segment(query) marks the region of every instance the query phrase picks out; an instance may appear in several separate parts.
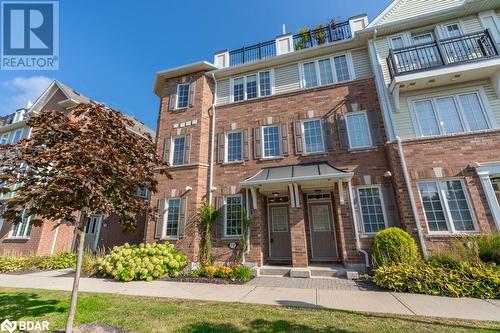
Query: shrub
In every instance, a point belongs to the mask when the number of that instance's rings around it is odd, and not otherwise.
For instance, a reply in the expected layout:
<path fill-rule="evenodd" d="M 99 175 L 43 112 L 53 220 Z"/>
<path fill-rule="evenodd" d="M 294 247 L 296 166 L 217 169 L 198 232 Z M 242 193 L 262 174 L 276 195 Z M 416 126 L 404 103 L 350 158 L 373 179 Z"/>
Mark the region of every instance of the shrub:
<path fill-rule="evenodd" d="M 90 250 L 86 250 L 84 253 L 81 267 L 82 273 L 83 274 L 87 276 L 92 276 L 96 275 L 99 271 L 99 266 L 102 262 L 104 260 L 105 254 L 103 250 L 98 249 L 95 254 Z"/>
<path fill-rule="evenodd" d="M 185 255 L 176 251 L 174 245 L 167 242 L 160 244 L 155 243 L 151 244 L 130 245 L 126 243 L 122 246 L 115 246 L 110 254 L 109 253 L 99 265 L 99 272 L 107 276 L 111 276 L 116 280 L 122 281 L 141 280 L 151 281 L 151 280 L 164 277 L 167 274 L 172 277 L 178 276 L 187 263 L 187 259 Z"/>
<path fill-rule="evenodd" d="M 374 278 L 375 283 L 380 287 L 400 292 L 407 292 L 433 295 L 457 297 L 494 298 L 500 296 L 500 271 L 497 267 L 479 262 L 470 263 L 466 262 L 460 263 L 458 267 L 452 268 L 447 265 L 433 264 L 422 262 L 415 264 L 402 263 L 384 267 L 379 267 L 376 271 Z"/>
<path fill-rule="evenodd" d="M 446 266 L 450 268 L 459 268 L 463 261 L 460 260 L 446 252 L 445 252 L 431 256 L 427 259 L 427 263 L 432 266 Z"/>
<path fill-rule="evenodd" d="M 26 257 L 18 257 L 10 255 L 6 256 L 0 256 L 0 272 L 2 273 L 9 272 L 13 272 L 17 271 L 22 270 L 26 262 Z"/>
<path fill-rule="evenodd" d="M 479 257 L 482 261 L 487 262 L 493 262 L 500 265 L 500 234 L 496 234 L 494 235 L 485 235 L 481 236 L 478 240 L 478 247 Z"/>
<path fill-rule="evenodd" d="M 253 278 L 253 274 L 251 268 L 241 264 L 236 264 L 231 266 L 220 263 L 216 265 L 204 264 L 203 263 L 199 269 L 191 271 L 188 276 L 195 277 L 201 277 L 214 278 L 228 279 L 232 281 L 247 282 Z"/>
<path fill-rule="evenodd" d="M 43 270 L 50 270 L 70 268 L 76 266 L 76 255 L 77 254 L 73 253 L 62 252 L 57 254 L 48 256 L 41 257 L 40 262 L 36 264 L 36 268 Z"/>
<path fill-rule="evenodd" d="M 392 227 L 393 228 L 388 228 L 378 233 L 375 237 L 372 252 L 372 262 L 374 267 L 389 266 L 394 263 L 406 263 L 411 264 L 416 262 L 419 260 L 419 256 L 416 244 L 413 238 L 406 232 L 400 228 Z"/>
<path fill-rule="evenodd" d="M 254 276 L 251 268 L 247 266 L 243 265 L 236 265 L 233 270 L 233 275 L 236 281 L 237 280 L 243 282 L 247 282 L 251 280 Z"/>

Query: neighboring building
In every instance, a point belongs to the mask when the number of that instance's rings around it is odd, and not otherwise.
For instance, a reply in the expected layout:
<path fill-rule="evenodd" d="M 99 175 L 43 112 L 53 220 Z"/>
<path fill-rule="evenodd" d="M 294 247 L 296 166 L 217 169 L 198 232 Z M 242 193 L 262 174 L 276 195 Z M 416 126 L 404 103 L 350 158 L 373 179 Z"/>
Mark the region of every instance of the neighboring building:
<path fill-rule="evenodd" d="M 500 39 L 499 1 L 436 1 L 396 0 L 369 25 L 366 16 L 356 16 L 345 22 L 334 22 L 321 29 L 295 35 L 287 34 L 272 40 L 237 50 L 216 52 L 213 63 L 199 62 L 159 72 L 156 76 L 154 93 L 161 98 L 157 129 L 157 150 L 169 163 L 173 181 L 159 175 L 159 192 L 152 196 L 152 205 L 160 210 L 158 222 L 149 221 L 146 230 L 146 241 L 171 241 L 195 261 L 199 258 L 200 232 L 195 213 L 204 200 L 213 203 L 220 213 L 214 232 L 213 251 L 219 261 L 239 260 L 241 252 L 243 229 L 240 212 L 245 210 L 251 219 L 250 248 L 245 261 L 260 266 L 267 264 L 292 264 L 291 275 L 309 275 L 310 266 L 321 263 L 339 264 L 361 269 L 369 265 L 369 254 L 375 233 L 389 226 L 400 226 L 412 234 L 426 253 L 449 245 L 456 236 L 500 231 L 500 130 L 500 59 L 498 51 Z"/>
<path fill-rule="evenodd" d="M 477 1 L 452 0 L 440 1 L 396 0 L 365 29 L 364 33 L 370 36 L 369 47 L 382 108 L 387 119 L 389 143 L 387 149 L 393 173 L 402 225 L 418 239 L 417 223 L 421 229 L 421 241 L 430 253 L 440 248 L 447 248 L 457 235 L 473 235 L 500 231 L 500 55 L 500 1 Z M 402 160 L 397 143 L 397 136 L 401 140 Z"/>
<path fill-rule="evenodd" d="M 64 222 L 45 220 L 42 226 L 33 226 L 30 222 L 30 217 L 26 216 L 20 223 L 15 224 L 7 223 L 0 219 L 0 253 L 29 253 L 42 255 L 64 251 L 70 251 L 74 245 L 74 227 Z M 25 109 L 20 109 L 14 114 L 2 117 L 0 127 L 0 144 L 9 144 L 30 136 L 30 129 L 27 125 L 27 121 L 30 115 L 38 113 L 44 110 L 52 110 L 67 112 L 80 103 L 87 103 L 91 100 L 58 81 L 54 81 L 42 94 L 34 104 Z M 93 250 L 100 248 L 107 248 L 126 242 L 137 243 L 143 240 L 145 216 L 139 217 L 136 231 L 129 234 L 124 234 L 116 216 L 107 216 L 103 214 L 97 214 L 89 217 L 85 241 L 87 247 Z M 134 122 L 134 126 L 129 129 L 139 135 L 149 134 L 153 138 L 155 133 L 138 121 L 128 116 Z M 5 195 L 0 194 L 0 201 L 8 200 L 15 195 L 14 191 Z M 138 190 L 138 194 L 148 200 L 149 192 L 145 189 Z"/>

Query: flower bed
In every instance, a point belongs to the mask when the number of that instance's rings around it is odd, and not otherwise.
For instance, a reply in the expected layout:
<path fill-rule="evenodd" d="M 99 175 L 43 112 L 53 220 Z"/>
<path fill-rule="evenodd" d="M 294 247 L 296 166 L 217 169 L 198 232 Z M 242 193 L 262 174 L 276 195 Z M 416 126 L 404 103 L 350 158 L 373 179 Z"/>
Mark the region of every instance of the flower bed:
<path fill-rule="evenodd" d="M 221 263 L 215 264 L 209 264 L 206 260 L 202 260 L 200 267 L 197 269 L 190 271 L 187 276 L 192 282 L 196 279 L 203 281 L 203 282 L 218 283 L 219 280 L 223 280 L 230 281 L 234 283 L 244 283 L 250 281 L 254 276 L 252 271 L 250 267 L 243 265 L 238 263 L 233 265 L 226 265 Z"/>

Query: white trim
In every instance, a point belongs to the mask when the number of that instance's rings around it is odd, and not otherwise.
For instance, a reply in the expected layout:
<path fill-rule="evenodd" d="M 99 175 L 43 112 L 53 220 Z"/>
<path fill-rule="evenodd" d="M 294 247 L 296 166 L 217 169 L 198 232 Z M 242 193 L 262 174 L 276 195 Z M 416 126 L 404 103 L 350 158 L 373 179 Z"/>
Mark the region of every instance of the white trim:
<path fill-rule="evenodd" d="M 402 1 L 405 1 L 403 0 L 395 0 L 390 4 L 377 16 L 370 22 L 366 28 L 370 28 L 376 25 L 377 25 L 378 21 L 379 21 L 385 17 L 392 10 Z"/>
<path fill-rule="evenodd" d="M 240 204 L 242 209 L 242 213 L 243 213 L 244 203 L 242 194 L 231 194 L 233 195 L 228 195 L 224 196 L 225 207 L 224 212 L 224 238 L 240 238 L 243 234 L 243 222 L 240 220 L 242 230 L 241 234 L 233 235 L 228 235 L 227 232 L 227 215 L 228 211 L 227 198 L 231 198 L 238 197 L 240 198 Z"/>
<path fill-rule="evenodd" d="M 104 216 L 103 214 L 99 214 L 98 221 L 97 219 L 96 225 L 95 240 L 94 238 L 93 250 L 96 251 L 99 240 L 102 223 Z"/>
<path fill-rule="evenodd" d="M 244 161 L 243 151 L 244 147 L 243 148 L 244 143 L 243 138 L 243 130 L 241 129 L 235 129 L 237 130 L 228 131 L 224 133 L 224 163 L 239 163 Z M 228 161 L 228 153 L 229 149 L 228 142 L 228 136 L 229 134 L 233 134 L 235 133 L 240 133 L 241 135 L 241 141 L 240 150 L 241 158 L 240 160 Z"/>
<path fill-rule="evenodd" d="M 177 135 L 179 136 L 174 136 L 170 138 L 171 142 L 170 144 L 169 161 L 170 165 L 174 167 L 185 165 L 186 165 L 184 156 L 185 154 L 185 145 L 186 135 Z M 174 165 L 173 162 L 174 153 L 175 147 L 175 140 L 180 138 L 184 138 L 183 153 L 183 163 Z"/>
<path fill-rule="evenodd" d="M 163 223 L 161 239 L 164 240 L 177 240 L 179 237 L 180 212 L 181 208 L 182 202 L 180 197 L 170 197 L 172 198 L 164 199 L 162 199 L 166 201 L 165 202 L 164 208 L 165 207 L 163 215 Z M 179 200 L 179 211 L 177 223 L 177 234 L 175 235 L 166 235 L 167 230 L 169 206 L 169 204 L 171 200 Z"/>
<path fill-rule="evenodd" d="M 30 239 L 31 230 L 30 227 L 32 215 L 29 215 L 26 219 L 26 221 L 24 222 L 22 220 L 17 223 L 24 223 L 25 223 L 24 230 L 23 231 L 21 236 L 20 232 L 22 225 L 19 226 L 17 230 L 17 235 L 13 235 L 14 223 L 12 223 L 11 228 L 8 235 L 8 239 Z M 24 209 L 21 214 L 25 216 L 26 209 Z M 27 234 L 28 229 L 30 230 L 29 234 Z"/>
<path fill-rule="evenodd" d="M 55 246 L 57 239 L 60 225 L 61 221 L 61 219 L 60 218 L 57 222 L 57 225 L 55 231 L 54 236 L 51 247 L 50 254 L 53 254 L 54 252 Z M 1 226 L 0 229 L 1 231 Z"/>
<path fill-rule="evenodd" d="M 494 177 L 500 176 L 500 161 L 493 163 L 487 163 L 476 167 L 476 171 L 480 179 L 489 206 L 492 213 L 493 219 L 498 232 L 500 230 L 500 205 L 497 198 L 492 185 L 491 178 Z"/>
<path fill-rule="evenodd" d="M 374 147 L 372 138 L 371 134 L 371 130 L 370 123 L 368 119 L 367 110 L 362 110 L 360 111 L 354 112 L 350 112 L 346 114 L 346 125 L 348 137 L 349 149 L 361 149 Z M 347 119 L 351 116 L 361 115 L 359 114 L 363 114 L 365 119 L 369 134 L 368 136 L 370 141 L 369 145 L 356 147 L 352 147 L 351 140 L 349 128 L 349 123 Z"/>
<path fill-rule="evenodd" d="M 181 83 L 177 84 L 176 91 L 176 96 L 177 96 L 174 110 L 180 110 L 185 109 L 189 107 L 189 97 L 190 83 L 182 82 L 184 83 Z M 180 107 L 179 104 L 180 96 L 179 94 L 180 86 L 187 86 L 187 102 L 186 106 L 184 106 Z"/>
<path fill-rule="evenodd" d="M 379 231 L 375 232 L 366 232 L 365 229 L 364 219 L 363 217 L 361 204 L 360 199 L 360 195 L 359 190 L 362 189 L 373 188 L 377 188 L 379 192 L 380 204 L 381 204 L 384 221 L 384 225 L 385 225 L 384 229 L 388 228 L 388 220 L 386 210 L 385 201 L 383 196 L 382 187 L 380 184 L 373 184 L 371 185 L 364 185 L 356 186 L 356 194 L 358 201 L 359 210 L 358 213 L 360 217 L 362 234 L 365 235 L 373 235 L 377 233 Z"/>
<path fill-rule="evenodd" d="M 439 235 L 462 234 L 466 235 L 469 234 L 475 234 L 479 232 L 479 230 L 476 217 L 475 212 L 471 203 L 472 202 L 467 188 L 463 179 L 461 178 L 455 178 L 445 178 L 421 180 L 418 180 L 416 184 L 420 199 L 421 206 L 423 211 L 427 229 L 429 235 Z M 442 184 L 451 181 L 460 181 L 465 198 L 467 202 L 469 212 L 471 216 L 474 229 L 469 231 L 456 231 L 448 204 L 448 200 L 446 198 L 445 189 Z M 439 198 L 443 211 L 445 219 L 448 229 L 447 231 L 432 231 L 430 230 L 426 215 L 421 192 L 419 186 L 420 183 L 435 183 L 437 187 L 438 191 Z"/>
<path fill-rule="evenodd" d="M 302 141 L 304 149 L 304 154 L 302 155 L 312 155 L 326 152 L 325 144 L 324 131 L 323 127 L 322 120 L 321 118 L 313 118 L 311 119 L 305 119 L 301 121 L 302 133 Z M 304 124 L 307 123 L 311 122 L 315 122 L 318 121 L 320 125 L 320 132 L 322 149 L 323 150 L 311 152 L 307 152 L 306 145 L 305 131 Z"/>
<path fill-rule="evenodd" d="M 272 159 L 281 158 L 282 156 L 281 132 L 281 129 L 279 125 L 280 124 L 271 124 L 269 125 L 265 125 L 261 126 L 261 143 L 262 155 L 262 159 Z M 278 139 L 279 151 L 279 155 L 275 156 L 265 156 L 265 143 L 264 128 L 268 128 L 271 127 L 276 127 L 278 130 Z"/>
<path fill-rule="evenodd" d="M 491 17 L 493 20 L 493 22 L 496 27 L 498 35 L 500 35 L 500 19 L 494 10 L 490 10 L 488 11 L 482 12 L 478 14 L 478 17 L 481 25 L 485 30 L 486 28 L 484 25 L 483 19 L 487 17 Z M 492 37 L 494 39 L 496 43 L 500 43 L 500 40 L 495 40 L 495 38 L 494 33 Z"/>
<path fill-rule="evenodd" d="M 355 68 L 353 63 L 351 50 L 346 52 L 343 52 L 334 54 L 330 56 L 316 57 L 316 58 L 304 60 L 298 63 L 299 67 L 299 75 L 300 89 L 311 89 L 325 86 L 334 85 L 340 83 L 352 81 L 356 80 Z M 349 79 L 340 81 L 338 80 L 337 75 L 335 63 L 335 58 L 345 56 L 349 74 Z M 306 87 L 305 77 L 304 72 L 304 65 L 309 63 L 313 63 L 315 68 L 316 78 L 316 85 L 310 87 Z M 321 78 L 319 66 L 319 62 L 324 60 L 329 60 L 332 77 L 332 83 L 323 83 Z"/>
<path fill-rule="evenodd" d="M 456 21 L 451 21 L 437 25 L 437 27 L 439 27 L 441 36 L 438 36 L 438 38 L 448 38 L 455 37 L 449 35 L 448 27 L 453 25 L 457 25 L 461 36 L 465 34 L 465 28 L 464 24 L 462 20 L 454 20 Z"/>

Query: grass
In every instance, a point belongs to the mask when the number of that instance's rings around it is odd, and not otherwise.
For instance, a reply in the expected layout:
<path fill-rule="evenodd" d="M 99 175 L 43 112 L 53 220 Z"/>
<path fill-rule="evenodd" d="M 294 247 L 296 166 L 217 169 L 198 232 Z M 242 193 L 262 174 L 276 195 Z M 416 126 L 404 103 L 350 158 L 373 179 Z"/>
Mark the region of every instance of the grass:
<path fill-rule="evenodd" d="M 80 293 L 75 324 L 101 322 L 135 332 L 310 332 L 320 333 L 333 332 L 433 332 L 498 332 L 500 327 L 499 323 L 436 319 L 419 317 L 367 314 L 319 309 L 294 308 L 236 303 L 223 303 L 199 301 L 175 300 L 158 298 L 89 293 Z M 23 289 L 14 289 L 0 288 L 0 319 L 49 321 L 51 331 L 63 328 L 69 303 L 69 292 Z"/>

